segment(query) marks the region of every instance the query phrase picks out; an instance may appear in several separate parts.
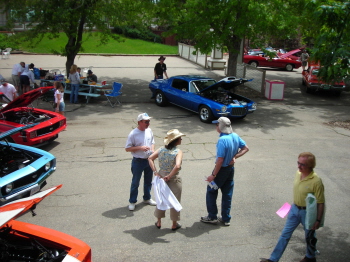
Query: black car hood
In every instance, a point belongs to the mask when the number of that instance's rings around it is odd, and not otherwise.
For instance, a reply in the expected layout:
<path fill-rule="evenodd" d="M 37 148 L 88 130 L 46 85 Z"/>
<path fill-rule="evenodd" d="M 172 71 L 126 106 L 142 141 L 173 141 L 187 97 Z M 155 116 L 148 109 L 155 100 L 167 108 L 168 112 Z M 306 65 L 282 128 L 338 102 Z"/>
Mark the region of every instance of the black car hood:
<path fill-rule="evenodd" d="M 212 85 L 200 91 L 199 93 L 207 92 L 208 90 L 212 90 L 221 88 L 228 91 L 233 88 L 242 84 L 246 82 L 252 81 L 254 79 L 247 79 L 231 77 L 227 77 Z"/>

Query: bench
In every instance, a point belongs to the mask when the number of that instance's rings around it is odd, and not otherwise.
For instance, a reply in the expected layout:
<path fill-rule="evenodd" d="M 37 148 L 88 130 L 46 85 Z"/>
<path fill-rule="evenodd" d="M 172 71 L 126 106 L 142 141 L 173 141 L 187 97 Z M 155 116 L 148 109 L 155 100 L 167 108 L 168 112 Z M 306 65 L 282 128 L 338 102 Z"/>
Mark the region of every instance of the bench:
<path fill-rule="evenodd" d="M 89 101 L 90 97 L 100 97 L 101 95 L 102 94 L 95 93 L 79 92 L 78 91 L 78 95 L 81 96 L 86 96 L 87 100 L 87 104 Z M 71 90 L 65 90 L 64 93 L 67 94 L 71 94 Z"/>

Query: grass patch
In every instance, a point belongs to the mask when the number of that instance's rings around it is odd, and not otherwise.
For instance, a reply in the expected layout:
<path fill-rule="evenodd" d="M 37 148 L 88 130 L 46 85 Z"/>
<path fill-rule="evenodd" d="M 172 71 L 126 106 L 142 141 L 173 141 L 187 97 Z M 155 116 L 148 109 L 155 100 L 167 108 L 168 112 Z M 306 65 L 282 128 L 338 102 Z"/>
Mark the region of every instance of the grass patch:
<path fill-rule="evenodd" d="M 78 53 L 88 53 L 111 54 L 128 54 L 132 55 L 153 54 L 157 55 L 160 54 L 166 55 L 178 53 L 178 47 L 145 41 L 137 39 L 132 39 L 120 36 L 121 43 L 111 38 L 109 42 L 105 45 L 99 45 L 97 33 L 95 33 L 91 36 L 88 36 L 88 34 L 83 34 L 83 44 L 82 46 L 84 50 Z M 54 50 L 61 52 L 69 39 L 62 32 L 59 38 L 55 39 L 50 39 L 45 36 L 35 47 L 31 47 L 29 43 L 22 42 L 20 46 L 21 50 L 32 53 L 37 53 L 42 54 L 53 53 L 53 49 Z"/>

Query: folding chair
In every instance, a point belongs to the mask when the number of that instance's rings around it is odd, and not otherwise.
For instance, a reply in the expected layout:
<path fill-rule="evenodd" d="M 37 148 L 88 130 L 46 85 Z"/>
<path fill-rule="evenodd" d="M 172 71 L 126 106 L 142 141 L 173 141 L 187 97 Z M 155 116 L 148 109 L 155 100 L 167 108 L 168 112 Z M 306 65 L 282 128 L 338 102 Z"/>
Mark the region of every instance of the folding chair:
<path fill-rule="evenodd" d="M 55 75 L 58 74 L 56 75 L 61 74 L 61 70 L 59 69 L 53 69 L 49 70 L 49 72 Z"/>
<path fill-rule="evenodd" d="M 7 48 L 3 50 L 2 53 L 2 59 L 9 59 L 10 57 L 10 53 L 11 55 L 12 48 Z"/>
<path fill-rule="evenodd" d="M 111 93 L 107 93 L 108 91 L 106 91 L 104 95 L 106 96 L 107 100 L 111 106 L 111 107 L 115 108 L 114 107 L 117 103 L 120 104 L 122 104 L 121 103 L 117 97 L 122 95 L 122 92 L 120 91 L 122 88 L 122 84 L 120 83 L 114 82 L 112 88 L 113 86 L 113 90 L 108 92 L 110 92 Z"/>

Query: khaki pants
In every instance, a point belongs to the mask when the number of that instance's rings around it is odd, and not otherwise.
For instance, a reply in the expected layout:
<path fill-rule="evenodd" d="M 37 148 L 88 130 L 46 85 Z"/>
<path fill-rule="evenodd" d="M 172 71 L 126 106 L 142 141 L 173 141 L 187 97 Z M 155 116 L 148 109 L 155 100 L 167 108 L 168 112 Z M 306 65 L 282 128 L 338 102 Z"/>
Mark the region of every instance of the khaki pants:
<path fill-rule="evenodd" d="M 15 87 L 17 91 L 18 91 L 18 90 L 20 86 L 20 77 L 17 75 L 12 75 L 13 84 Z"/>
<path fill-rule="evenodd" d="M 168 182 L 166 182 L 170 189 L 173 193 L 179 202 L 181 202 L 182 184 L 182 180 L 178 172 L 177 174 L 172 177 Z M 170 208 L 170 219 L 173 221 L 179 221 L 180 219 L 180 212 L 177 212 L 174 208 Z M 165 217 L 165 210 L 160 210 L 156 208 L 155 212 L 154 213 L 155 217 L 160 219 Z M 167 175 L 168 173 L 160 171 L 159 170 L 159 174 L 163 177 Z"/>

